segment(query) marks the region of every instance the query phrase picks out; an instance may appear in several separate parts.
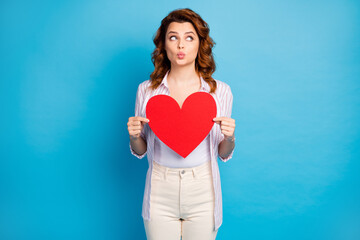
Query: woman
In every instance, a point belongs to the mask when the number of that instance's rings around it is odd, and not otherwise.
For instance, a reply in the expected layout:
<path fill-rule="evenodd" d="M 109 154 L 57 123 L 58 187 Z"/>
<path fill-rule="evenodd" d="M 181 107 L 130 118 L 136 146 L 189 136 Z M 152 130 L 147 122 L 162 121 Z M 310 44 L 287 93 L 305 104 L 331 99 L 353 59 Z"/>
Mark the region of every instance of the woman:
<path fill-rule="evenodd" d="M 187 8 L 172 11 L 163 19 L 154 39 L 156 48 L 152 54 L 152 58 L 155 68 L 149 79 L 140 84 L 137 91 L 135 110 L 135 116 L 129 118 L 128 127 L 130 138 L 130 149 L 132 154 L 141 159 L 147 153 L 149 168 L 147 172 L 143 203 L 142 214 L 147 238 L 159 240 L 179 240 L 182 235 L 182 240 L 200 240 L 215 239 L 218 229 L 222 222 L 222 202 L 220 178 L 217 157 L 224 162 L 232 157 L 235 145 L 234 131 L 235 127 L 235 120 L 230 117 L 231 113 L 233 97 L 229 86 L 223 82 L 210 77 L 215 70 L 215 64 L 212 53 L 213 42 L 209 35 L 209 29 L 207 24 L 197 13 Z M 181 107 L 187 97 L 198 91 L 207 92 L 213 96 L 217 106 L 217 117 L 213 119 L 214 123 L 210 133 L 185 159 L 173 151 L 158 138 L 150 128 L 146 116 L 146 104 L 150 98 L 159 94 L 165 94 L 175 99 Z"/>

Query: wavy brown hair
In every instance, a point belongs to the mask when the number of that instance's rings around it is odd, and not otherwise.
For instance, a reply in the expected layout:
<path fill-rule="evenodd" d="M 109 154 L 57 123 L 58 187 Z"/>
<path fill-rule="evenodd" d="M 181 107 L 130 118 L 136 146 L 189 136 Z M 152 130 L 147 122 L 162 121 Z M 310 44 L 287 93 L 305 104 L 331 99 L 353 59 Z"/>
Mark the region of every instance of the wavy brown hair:
<path fill-rule="evenodd" d="M 209 35 L 210 30 L 208 25 L 199 15 L 189 8 L 185 8 L 183 9 L 177 9 L 169 13 L 161 22 L 161 24 L 157 31 L 153 41 L 156 47 L 155 48 L 151 55 L 151 60 L 155 68 L 150 76 L 151 82 L 150 88 L 153 90 L 157 88 L 161 84 L 162 80 L 166 73 L 171 67 L 171 63 L 167 56 L 165 49 L 165 36 L 169 25 L 173 22 L 183 23 L 184 22 L 191 22 L 196 31 L 200 40 L 198 53 L 195 62 L 195 69 L 198 74 L 202 76 L 204 80 L 208 83 L 211 89 L 210 93 L 215 92 L 217 86 L 215 80 L 211 77 L 216 68 L 214 58 L 212 53 L 212 49 L 215 43 Z"/>

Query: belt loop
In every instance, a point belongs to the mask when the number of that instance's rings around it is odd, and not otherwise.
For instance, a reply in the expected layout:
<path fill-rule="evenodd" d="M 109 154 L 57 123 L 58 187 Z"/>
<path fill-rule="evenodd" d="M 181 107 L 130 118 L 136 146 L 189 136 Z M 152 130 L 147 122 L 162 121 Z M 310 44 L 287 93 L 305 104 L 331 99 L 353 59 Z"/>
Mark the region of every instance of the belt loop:
<path fill-rule="evenodd" d="M 194 178 L 195 179 L 199 178 L 198 177 L 196 173 L 196 172 L 195 168 L 192 169 Z"/>
<path fill-rule="evenodd" d="M 167 174 L 169 169 L 170 168 L 166 167 L 164 175 L 164 180 L 167 181 Z"/>

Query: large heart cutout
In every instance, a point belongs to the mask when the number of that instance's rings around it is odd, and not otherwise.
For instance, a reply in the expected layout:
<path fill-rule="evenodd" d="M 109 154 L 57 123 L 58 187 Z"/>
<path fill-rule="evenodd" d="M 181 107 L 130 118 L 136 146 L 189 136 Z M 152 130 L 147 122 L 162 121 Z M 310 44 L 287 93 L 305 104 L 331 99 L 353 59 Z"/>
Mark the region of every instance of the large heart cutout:
<path fill-rule="evenodd" d="M 167 95 L 160 94 L 150 98 L 146 106 L 146 116 L 149 120 L 149 126 L 158 138 L 171 149 L 180 155 L 185 158 L 203 141 L 210 131 L 214 123 L 212 119 L 215 117 L 217 112 L 215 100 L 209 93 L 203 92 L 195 92 L 186 98 L 181 108 L 175 99 Z"/>

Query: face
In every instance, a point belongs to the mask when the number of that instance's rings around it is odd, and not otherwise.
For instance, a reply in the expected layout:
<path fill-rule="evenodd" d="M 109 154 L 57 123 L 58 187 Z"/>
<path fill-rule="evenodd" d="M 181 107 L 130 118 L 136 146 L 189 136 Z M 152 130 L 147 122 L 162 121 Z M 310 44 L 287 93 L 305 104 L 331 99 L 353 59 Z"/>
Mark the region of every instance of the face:
<path fill-rule="evenodd" d="M 170 61 L 172 66 L 177 65 L 182 65 L 195 64 L 195 59 L 196 59 L 199 47 L 199 38 L 193 25 L 189 22 L 180 23 L 176 22 L 172 22 L 168 27 L 165 38 L 165 48 L 167 56 Z"/>

